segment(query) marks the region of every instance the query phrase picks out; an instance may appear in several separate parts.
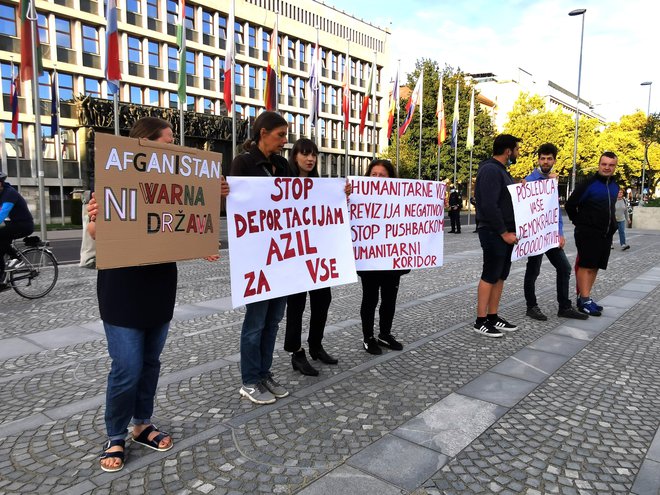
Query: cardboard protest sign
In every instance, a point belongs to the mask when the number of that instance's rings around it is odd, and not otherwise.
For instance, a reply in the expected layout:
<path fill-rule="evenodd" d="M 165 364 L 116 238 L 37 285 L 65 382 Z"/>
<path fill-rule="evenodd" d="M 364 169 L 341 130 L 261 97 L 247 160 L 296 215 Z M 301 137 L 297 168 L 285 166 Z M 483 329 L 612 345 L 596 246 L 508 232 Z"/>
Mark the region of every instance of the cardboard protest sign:
<path fill-rule="evenodd" d="M 352 251 L 344 179 L 297 178 L 285 177 L 228 177 L 231 192 L 227 198 L 227 213 L 232 301 L 234 307 L 245 304 L 320 288 L 341 285 L 357 281 Z"/>
<path fill-rule="evenodd" d="M 220 200 L 221 154 L 140 139 L 134 139 L 107 134 L 97 133 L 95 137 L 95 196 L 99 207 L 96 224 L 97 268 L 102 269 L 149 264 L 204 257 L 218 253 Z"/>
<path fill-rule="evenodd" d="M 541 254 L 552 248 L 559 246 L 559 216 L 558 187 L 556 179 L 529 181 L 524 184 L 520 183 L 507 186 L 512 198 L 514 210 L 518 243 L 514 246 L 511 259 L 513 261 L 527 257 Z"/>
<path fill-rule="evenodd" d="M 353 247 L 357 270 L 375 270 L 414 269 L 443 266 L 443 243 L 445 183 L 406 179 L 396 179 L 369 177 L 349 177 L 354 190 L 350 196 L 349 207 Z"/>

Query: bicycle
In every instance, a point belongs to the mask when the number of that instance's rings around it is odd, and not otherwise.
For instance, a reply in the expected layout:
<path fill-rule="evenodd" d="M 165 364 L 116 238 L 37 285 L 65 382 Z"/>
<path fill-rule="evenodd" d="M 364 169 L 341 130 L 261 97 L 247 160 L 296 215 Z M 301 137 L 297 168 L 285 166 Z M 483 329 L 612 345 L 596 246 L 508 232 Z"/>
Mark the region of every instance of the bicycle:
<path fill-rule="evenodd" d="M 43 241 L 37 236 L 28 236 L 22 240 L 25 247 L 21 249 L 16 246 L 16 241 L 12 241 L 12 246 L 15 256 L 5 255 L 5 273 L 0 283 L 4 283 L 12 287 L 17 294 L 28 299 L 36 299 L 47 295 L 54 287 L 58 278 L 58 263 L 54 255 L 49 248 L 49 241 Z"/>

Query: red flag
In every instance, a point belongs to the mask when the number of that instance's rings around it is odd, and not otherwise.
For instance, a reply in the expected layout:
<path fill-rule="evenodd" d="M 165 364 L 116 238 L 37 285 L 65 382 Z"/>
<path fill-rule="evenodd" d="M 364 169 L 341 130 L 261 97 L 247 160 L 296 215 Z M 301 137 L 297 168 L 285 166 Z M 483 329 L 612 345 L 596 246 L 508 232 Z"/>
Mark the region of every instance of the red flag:
<path fill-rule="evenodd" d="M 119 37 L 117 25 L 117 11 L 116 0 L 108 0 L 106 12 L 106 61 L 105 73 L 108 86 L 108 90 L 109 94 L 116 94 L 119 90 L 119 82 L 121 79 L 121 74 L 119 54 L 120 53 L 119 42 Z"/>
<path fill-rule="evenodd" d="M 235 10 L 234 1 L 232 0 L 230 10 L 228 21 L 228 30 L 225 62 L 224 85 L 223 94 L 224 92 L 224 100 L 229 114 L 231 115 L 232 111 L 232 91 L 233 87 L 232 70 L 235 55 L 234 52 Z"/>
<path fill-rule="evenodd" d="M 348 129 L 349 123 L 350 101 L 350 59 L 348 53 L 345 60 L 344 69 L 344 75 L 342 83 L 342 110 L 344 118 L 344 129 Z"/>
<path fill-rule="evenodd" d="M 36 64 L 37 74 L 40 75 L 43 71 L 41 48 L 39 40 L 39 33 L 36 27 L 37 23 L 36 18 L 36 10 L 33 8 L 31 0 L 20 0 L 21 37 L 20 38 L 21 62 L 20 73 L 22 81 L 31 81 L 35 65 L 32 55 L 32 29 L 35 28 L 34 37 L 36 48 Z M 34 13 L 35 19 L 30 19 L 31 13 Z"/>
<path fill-rule="evenodd" d="M 359 132 L 361 136 L 365 127 L 366 117 L 372 92 L 372 86 L 374 77 L 374 73 L 375 65 L 372 66 L 371 74 L 367 91 L 363 99 L 360 118 Z"/>
<path fill-rule="evenodd" d="M 270 39 L 268 65 L 266 75 L 266 82 L 264 92 L 264 96 L 265 106 L 267 111 L 275 110 L 277 107 L 277 90 L 279 74 L 279 61 L 278 38 L 278 28 L 277 21 Z"/>

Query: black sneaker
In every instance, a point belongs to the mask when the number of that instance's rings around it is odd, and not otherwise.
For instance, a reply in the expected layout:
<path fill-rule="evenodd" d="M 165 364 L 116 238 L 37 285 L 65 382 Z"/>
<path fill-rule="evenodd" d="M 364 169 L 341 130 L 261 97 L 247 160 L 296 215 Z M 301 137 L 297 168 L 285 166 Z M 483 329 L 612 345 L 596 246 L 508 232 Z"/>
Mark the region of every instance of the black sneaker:
<path fill-rule="evenodd" d="M 475 323 L 473 327 L 475 332 L 488 337 L 497 338 L 501 338 L 504 334 L 493 326 L 492 323 L 487 320 L 480 324 Z"/>
<path fill-rule="evenodd" d="M 366 351 L 371 354 L 376 355 L 380 355 L 382 354 L 382 350 L 374 337 L 370 337 L 367 341 L 363 342 L 363 346 Z"/>
<path fill-rule="evenodd" d="M 559 309 L 557 316 L 560 317 L 574 319 L 584 320 L 588 319 L 589 315 L 576 310 L 572 306 L 564 309 Z"/>
<path fill-rule="evenodd" d="M 515 331 L 519 328 L 517 326 L 510 323 L 504 319 L 498 316 L 495 320 L 490 320 L 490 322 L 497 330 L 510 332 Z"/>
<path fill-rule="evenodd" d="M 526 315 L 527 316 L 533 319 L 541 321 L 545 321 L 547 320 L 547 316 L 543 313 L 537 305 L 532 307 L 527 308 Z"/>
<path fill-rule="evenodd" d="M 379 334 L 377 340 L 378 344 L 383 346 L 388 347 L 393 350 L 397 350 L 398 351 L 403 349 L 403 345 L 399 342 L 390 334 Z"/>

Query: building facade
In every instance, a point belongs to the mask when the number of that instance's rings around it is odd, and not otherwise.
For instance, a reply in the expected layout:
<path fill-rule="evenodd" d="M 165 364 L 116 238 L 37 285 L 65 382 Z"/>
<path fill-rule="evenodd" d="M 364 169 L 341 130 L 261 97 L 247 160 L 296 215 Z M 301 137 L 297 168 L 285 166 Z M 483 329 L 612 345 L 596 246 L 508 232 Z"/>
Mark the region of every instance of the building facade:
<path fill-rule="evenodd" d="M 278 26 L 280 59 L 278 110 L 289 123 L 289 142 L 304 136 L 314 138 L 320 144 L 319 171 L 324 176 L 340 176 L 362 172 L 374 154 L 388 145 L 380 116 L 385 116 L 389 89 L 382 79 L 385 64 L 389 63 L 389 32 L 315 0 L 235 0 L 235 85 L 237 117 L 247 123 L 247 135 L 251 123 L 264 107 L 263 97 L 270 40 L 276 21 Z M 108 99 L 108 88 L 104 76 L 106 37 L 105 2 L 95 0 L 36 0 L 44 70 L 39 79 L 38 90 L 41 101 L 42 138 L 35 140 L 33 96 L 30 83 L 22 83 L 19 104 L 19 127 L 16 137 L 11 132 L 11 80 L 20 67 L 20 25 L 18 0 L 0 0 L 0 64 L 3 96 L 0 108 L 1 131 L 5 142 L 1 169 L 7 171 L 13 184 L 20 180 L 23 194 L 36 206 L 37 174 L 34 158 L 36 150 L 40 150 L 44 161 L 44 179 L 47 197 L 47 217 L 58 218 L 60 185 L 68 198 L 72 191 L 88 187 L 85 143 L 89 142 L 89 128 L 81 122 L 78 102 L 83 98 Z M 120 99 L 121 104 L 174 110 L 178 108 L 177 83 L 180 68 L 176 32 L 179 2 L 175 0 L 118 0 L 118 22 L 121 70 Z M 223 94 L 229 0 L 188 0 L 185 7 L 187 96 L 185 104 L 186 115 L 227 116 Z M 50 129 L 51 79 L 56 68 L 58 77 L 63 168 L 58 170 L 54 137 Z M 311 95 L 308 80 L 317 38 L 321 49 L 320 94 L 320 117 L 315 129 L 310 120 Z M 349 151 L 347 161 L 341 100 L 344 64 L 350 63 L 350 114 L 348 132 Z M 363 135 L 359 135 L 360 106 L 368 87 L 372 64 L 376 64 L 375 93 Z M 203 141 L 189 143 L 186 136 L 186 145 L 207 146 Z M 225 160 L 230 160 L 231 149 L 224 146 Z M 112 122 L 112 115 L 97 118 Z"/>

